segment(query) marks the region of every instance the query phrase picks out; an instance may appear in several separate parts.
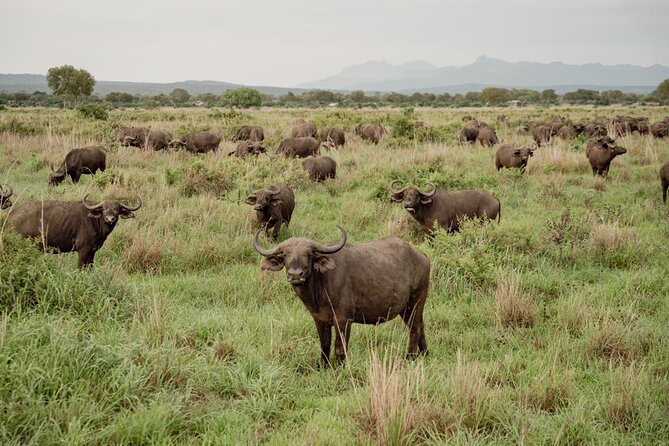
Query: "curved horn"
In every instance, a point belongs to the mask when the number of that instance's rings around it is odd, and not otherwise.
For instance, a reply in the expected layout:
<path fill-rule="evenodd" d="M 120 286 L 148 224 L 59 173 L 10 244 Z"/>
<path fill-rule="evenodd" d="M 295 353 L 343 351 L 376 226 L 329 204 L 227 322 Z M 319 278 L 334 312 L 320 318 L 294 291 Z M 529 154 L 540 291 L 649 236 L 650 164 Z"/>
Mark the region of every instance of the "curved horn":
<path fill-rule="evenodd" d="M 270 194 L 272 195 L 276 195 L 280 193 L 281 191 L 281 189 L 277 189 L 275 190 L 271 189 L 267 189 Z"/>
<path fill-rule="evenodd" d="M 323 254 L 331 254 L 335 253 L 343 248 L 347 240 L 347 235 L 345 231 L 341 226 L 337 225 L 341 232 L 341 237 L 339 242 L 334 245 L 328 246 L 322 245 L 316 242 L 312 242 L 312 247 L 313 251 Z"/>
<path fill-rule="evenodd" d="M 266 249 L 261 246 L 259 242 L 258 237 L 262 229 L 259 229 L 256 233 L 253 240 L 253 245 L 256 251 L 260 254 L 265 257 L 267 257 L 275 255 L 278 251 L 278 247 L 271 249 Z"/>
<path fill-rule="evenodd" d="M 410 186 L 405 186 L 405 187 L 399 190 L 394 189 L 394 185 L 397 183 L 402 184 L 402 181 L 400 180 L 395 180 L 390 184 L 389 188 L 392 194 L 398 194 L 402 192 L 408 188 Z"/>
<path fill-rule="evenodd" d="M 135 211 L 139 209 L 142 205 L 142 201 L 140 197 L 138 196 L 136 196 L 137 201 L 138 203 L 135 207 L 131 207 L 125 204 L 121 203 L 120 204 L 123 208 L 129 211 Z"/>
<path fill-rule="evenodd" d="M 429 192 L 424 192 L 422 189 L 418 188 L 417 188 L 420 193 L 424 196 L 427 197 L 431 197 L 435 194 L 437 189 L 435 184 L 433 183 L 429 183 L 427 184 L 432 186 L 432 190 Z"/>
<path fill-rule="evenodd" d="M 13 193 L 13 189 L 8 185 L 2 185 L 2 191 L 0 194 L 1 197 L 5 198 L 9 198 Z"/>
<path fill-rule="evenodd" d="M 84 198 L 83 197 L 82 203 L 86 208 L 90 210 L 94 210 L 98 209 L 102 207 L 102 202 L 92 206 L 87 203 L 87 199 L 90 194 L 89 192 Z"/>

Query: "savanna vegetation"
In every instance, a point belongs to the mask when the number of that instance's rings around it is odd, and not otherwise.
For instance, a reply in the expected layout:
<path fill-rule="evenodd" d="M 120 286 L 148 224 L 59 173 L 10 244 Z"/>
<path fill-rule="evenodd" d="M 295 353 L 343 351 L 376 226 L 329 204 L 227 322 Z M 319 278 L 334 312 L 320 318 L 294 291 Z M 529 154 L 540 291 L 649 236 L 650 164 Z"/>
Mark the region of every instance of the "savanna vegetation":
<path fill-rule="evenodd" d="M 669 208 L 662 205 L 658 170 L 669 158 L 669 141 L 636 134 L 616 139 L 628 152 L 613 161 L 608 179 L 592 176 L 582 138 L 571 141 L 553 140 L 535 152 L 524 174 L 513 170 L 495 171 L 493 149 L 458 143 L 463 116 L 469 113 L 495 126 L 501 142 L 532 143 L 531 136 L 517 130 L 522 124 L 557 114 L 579 121 L 619 115 L 649 116 L 652 123 L 669 114 L 669 107 L 567 107 L 531 108 L 329 110 L 269 108 L 233 113 L 228 110 L 171 108 L 110 110 L 105 121 L 75 110 L 20 108 L 0 111 L 0 182 L 12 185 L 14 205 L 40 199 L 80 200 L 90 191 L 92 200 L 139 195 L 144 203 L 134 219 L 121 221 L 97 255 L 93 269 L 77 271 L 75 254 L 47 255 L 9 231 L 0 213 L 0 444 L 516 444 L 660 444 L 669 440 Z M 280 240 L 302 235 L 325 243 L 337 239 L 340 224 L 354 243 L 392 235 L 405 239 L 432 259 L 431 287 L 424 314 L 430 356 L 406 362 L 407 331 L 400 318 L 376 327 L 353 325 L 348 362 L 318 371 L 318 340 L 312 319 L 287 282 L 284 273 L 260 272 L 260 258 L 250 242 L 256 229 L 254 212 L 243 200 L 252 189 L 282 182 L 294 189 L 297 203 L 290 227 L 281 229 Z M 501 223 L 466 223 L 460 233 L 426 237 L 402 206 L 389 201 L 388 184 L 397 179 L 423 186 L 430 182 L 444 188 L 481 188 L 491 191 L 502 203 Z M 346 130 L 347 145 L 337 150 L 321 150 L 338 161 L 337 179 L 311 184 L 299 161 L 261 155 L 258 159 L 228 157 L 236 144 L 229 141 L 237 124 L 262 124 L 271 155 L 299 117 Z M 183 151 L 145 151 L 113 144 L 114 132 L 124 124 L 169 131 L 173 137 L 205 129 L 225 137 L 218 151 L 197 156 Z M 107 153 L 107 170 L 73 184 L 69 179 L 54 188 L 46 186 L 51 164 L 57 165 L 71 148 L 100 144 Z M 362 121 L 383 123 L 390 132 L 377 146 L 363 142 L 352 131 Z"/>

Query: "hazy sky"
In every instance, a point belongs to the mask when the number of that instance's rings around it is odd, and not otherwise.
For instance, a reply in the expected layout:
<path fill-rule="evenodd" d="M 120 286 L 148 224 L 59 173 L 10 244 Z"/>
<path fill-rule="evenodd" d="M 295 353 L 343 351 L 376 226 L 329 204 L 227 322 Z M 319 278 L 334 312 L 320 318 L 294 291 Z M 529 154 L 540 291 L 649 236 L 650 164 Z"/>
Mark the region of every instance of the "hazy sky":
<path fill-rule="evenodd" d="M 546 2 L 538 0 L 480 0 L 466 1 L 422 0 L 342 0 L 325 2 L 316 0 L 227 0 L 157 1 L 133 0 L 0 0 L 0 73 L 46 73 L 48 67 L 65 64 L 86 68 L 99 80 L 119 80 L 165 82 L 184 80 L 215 80 L 255 85 L 289 86 L 334 74 L 345 66 L 370 60 L 386 60 L 393 63 L 422 59 L 439 66 L 469 64 L 480 54 L 511 61 L 527 60 L 542 62 L 561 61 L 569 63 L 601 62 L 606 64 L 629 63 L 642 65 L 669 64 L 669 0 L 567 0 Z"/>

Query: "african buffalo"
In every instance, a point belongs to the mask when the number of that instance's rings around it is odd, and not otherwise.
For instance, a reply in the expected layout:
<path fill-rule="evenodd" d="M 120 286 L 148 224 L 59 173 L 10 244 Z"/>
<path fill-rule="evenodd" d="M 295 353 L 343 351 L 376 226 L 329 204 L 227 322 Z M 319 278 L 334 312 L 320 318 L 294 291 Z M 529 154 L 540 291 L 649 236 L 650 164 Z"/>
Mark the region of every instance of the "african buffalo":
<path fill-rule="evenodd" d="M 611 162 L 615 157 L 626 153 L 626 149 L 616 145 L 614 140 L 607 136 L 596 138 L 588 140 L 586 148 L 586 156 L 590 163 L 592 169 L 593 175 L 608 176 L 609 167 Z"/>
<path fill-rule="evenodd" d="M 460 134 L 460 141 L 463 143 L 474 143 L 476 140 L 478 136 L 479 128 L 467 127 L 463 128 Z"/>
<path fill-rule="evenodd" d="M 583 133 L 586 138 L 594 138 L 606 136 L 608 132 L 607 127 L 605 124 L 598 122 L 594 122 L 583 125 Z"/>
<path fill-rule="evenodd" d="M 311 181 L 322 181 L 329 178 L 335 178 L 336 174 L 336 162 L 332 158 L 325 156 L 317 156 L 305 159 L 302 163 L 303 168 L 309 173 L 309 177 Z"/>
<path fill-rule="evenodd" d="M 237 129 L 232 139 L 234 141 L 241 141 L 260 142 L 264 141 L 264 131 L 263 127 L 259 126 L 253 126 L 245 125 L 238 128 Z"/>
<path fill-rule="evenodd" d="M 580 124 L 567 124 L 559 128 L 557 132 L 557 136 L 564 140 L 571 140 L 575 138 L 583 132 L 584 126 Z"/>
<path fill-rule="evenodd" d="M 539 125 L 530 129 L 533 139 L 538 146 L 548 143 L 553 135 L 553 127 L 550 125 Z"/>
<path fill-rule="evenodd" d="M 115 140 L 119 143 L 125 146 L 144 147 L 147 137 L 149 133 L 149 129 L 141 127 L 121 127 L 117 133 Z"/>
<path fill-rule="evenodd" d="M 72 150 L 68 153 L 58 169 L 53 171 L 50 175 L 48 181 L 48 185 L 59 185 L 69 175 L 75 185 L 79 180 L 82 174 L 89 174 L 94 175 L 99 170 L 104 172 L 106 168 L 106 154 L 98 147 L 93 146 Z"/>
<path fill-rule="evenodd" d="M 0 210 L 5 209 L 6 209 L 12 206 L 12 202 L 9 199 L 13 193 L 13 189 L 10 186 L 6 185 L 2 185 L 2 187 L 0 187 Z"/>
<path fill-rule="evenodd" d="M 486 126 L 479 128 L 478 133 L 476 139 L 482 146 L 486 146 L 491 147 L 500 142 L 499 141 L 495 131 L 489 127 Z"/>
<path fill-rule="evenodd" d="M 319 139 L 321 143 L 328 147 L 337 147 L 345 145 L 345 135 L 344 131 L 338 128 L 322 128 L 319 133 Z"/>
<path fill-rule="evenodd" d="M 154 150 L 163 150 L 168 148 L 171 141 L 171 136 L 169 133 L 161 131 L 154 131 L 152 130 L 148 132 L 145 145 L 142 147 L 148 148 Z"/>
<path fill-rule="evenodd" d="M 235 150 L 228 153 L 228 156 L 245 157 L 253 155 L 257 156 L 263 153 L 266 153 L 266 149 L 261 142 L 240 141 Z"/>
<path fill-rule="evenodd" d="M 261 266 L 262 270 L 279 271 L 285 267 L 288 281 L 313 318 L 319 335 L 321 348 L 320 363 L 323 367 L 329 366 L 332 330 L 335 326 L 335 356 L 341 363 L 346 359 L 352 323 L 379 324 L 401 316 L 409 330 L 408 358 L 415 357 L 418 353 L 427 354 L 427 344 L 424 332 L 423 311 L 429 288 L 430 262 L 426 255 L 417 250 L 401 239 L 390 237 L 356 245 L 346 244 L 347 234 L 341 227 L 341 240 L 333 245 L 324 245 L 305 238 L 291 238 L 270 249 L 265 249 L 259 245 L 257 232 L 253 241 L 256 251 L 265 257 Z"/>
<path fill-rule="evenodd" d="M 366 141 L 369 141 L 377 145 L 386 133 L 387 135 L 387 130 L 380 124 L 376 123 L 368 124 L 370 123 L 363 123 L 356 126 L 355 131 L 356 134 Z"/>
<path fill-rule="evenodd" d="M 524 172 L 529 159 L 533 154 L 534 149 L 530 149 L 521 147 L 516 147 L 511 144 L 503 144 L 498 149 L 495 155 L 495 165 L 498 170 L 505 168 L 519 168 L 523 172 Z"/>
<path fill-rule="evenodd" d="M 653 137 L 658 138 L 662 138 L 669 137 L 669 117 L 667 117 L 663 120 L 655 123 L 649 126 L 649 130 Z"/>
<path fill-rule="evenodd" d="M 613 118 L 612 122 L 616 136 L 622 136 L 631 135 L 635 131 L 642 135 L 649 133 L 649 123 L 648 118 L 643 117 L 621 116 L 617 116 Z"/>
<path fill-rule="evenodd" d="M 78 255 L 78 265 L 80 269 L 92 264 L 96 251 L 100 249 L 105 241 L 116 225 L 118 217 L 125 218 L 134 218 L 133 212 L 139 209 L 142 204 L 138 197 L 138 203 L 134 208 L 113 199 L 108 199 L 96 204 L 87 203 L 88 193 L 81 202 L 73 201 L 42 201 L 30 202 L 15 206 L 8 216 L 7 221 L 10 227 L 24 237 L 28 238 L 33 237 L 39 238 L 39 246 L 43 249 L 51 248 L 57 253 L 77 251 Z"/>
<path fill-rule="evenodd" d="M 662 193 L 663 203 L 667 203 L 667 191 L 669 188 L 669 161 L 662 166 L 660 172 L 660 176 L 662 189 Z"/>
<path fill-rule="evenodd" d="M 171 141 L 170 146 L 175 147 L 182 147 L 193 153 L 204 153 L 217 150 L 221 140 L 219 136 L 209 132 L 196 132 L 181 137 L 181 138 Z"/>
<path fill-rule="evenodd" d="M 423 191 L 413 184 L 398 190 L 394 189 L 394 185 L 401 182 L 397 180 L 390 184 L 391 200 L 395 202 L 403 202 L 405 208 L 422 227 L 426 233 L 432 234 L 435 221 L 448 232 L 454 232 L 459 230 L 460 221 L 465 218 L 475 218 L 483 220 L 497 218 L 498 222 L 501 216 L 501 208 L 499 200 L 487 191 L 478 189 L 472 190 L 447 191 L 438 189 L 433 185 L 433 189 L 428 192 Z"/>
<path fill-rule="evenodd" d="M 301 122 L 294 127 L 291 132 L 291 138 L 308 137 L 317 138 L 318 134 L 316 125 L 311 122 Z"/>
<path fill-rule="evenodd" d="M 282 141 L 277 149 L 276 153 L 282 155 L 287 158 L 305 158 L 311 156 L 319 155 L 319 148 L 320 144 L 318 140 L 312 137 L 299 137 L 297 138 L 289 138 Z"/>
<path fill-rule="evenodd" d="M 277 184 L 265 189 L 258 189 L 246 198 L 245 203 L 253 206 L 256 213 L 258 222 L 265 231 L 266 235 L 269 235 L 269 230 L 273 228 L 273 232 L 272 236 L 275 241 L 278 237 L 281 224 L 289 225 L 295 205 L 295 201 L 293 192 L 291 188 L 284 184 Z"/>

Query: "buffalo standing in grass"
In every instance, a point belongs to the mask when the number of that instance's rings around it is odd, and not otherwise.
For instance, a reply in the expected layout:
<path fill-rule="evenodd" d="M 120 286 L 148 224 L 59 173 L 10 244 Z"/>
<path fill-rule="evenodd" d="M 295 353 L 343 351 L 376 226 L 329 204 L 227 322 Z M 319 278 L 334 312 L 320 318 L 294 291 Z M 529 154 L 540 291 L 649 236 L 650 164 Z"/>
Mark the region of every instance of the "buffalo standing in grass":
<path fill-rule="evenodd" d="M 261 143 L 257 142 L 252 142 L 242 141 L 238 143 L 238 144 L 235 150 L 228 153 L 228 156 L 244 157 L 251 156 L 257 156 L 266 153 L 266 149 Z"/>
<path fill-rule="evenodd" d="M 477 140 L 479 129 L 477 128 L 469 127 L 465 127 L 467 128 L 463 128 L 460 134 L 460 141 L 463 143 L 473 143 Z"/>
<path fill-rule="evenodd" d="M 329 178 L 335 178 L 336 174 L 336 163 L 334 159 L 326 156 L 318 156 L 316 157 L 312 157 L 305 159 L 302 163 L 303 168 L 309 173 L 309 177 L 311 181 L 322 181 Z"/>
<path fill-rule="evenodd" d="M 181 147 L 193 153 L 204 153 L 217 150 L 221 140 L 219 136 L 209 132 L 196 132 L 183 136 L 176 140 L 174 140 L 169 144 L 174 147 Z"/>
<path fill-rule="evenodd" d="M 590 163 L 592 169 L 593 175 L 598 175 L 607 177 L 611 162 L 615 157 L 626 153 L 626 149 L 616 145 L 614 140 L 607 136 L 597 138 L 588 140 L 586 150 L 586 156 Z"/>
<path fill-rule="evenodd" d="M 346 141 L 344 131 L 338 128 L 325 128 L 320 130 L 319 137 L 321 143 L 328 147 L 339 147 L 344 145 Z"/>
<path fill-rule="evenodd" d="M 265 189 L 259 189 L 254 191 L 251 195 L 246 198 L 245 203 L 253 206 L 256 213 L 258 222 L 269 237 L 269 230 L 273 228 L 272 238 L 276 240 L 279 234 L 281 224 L 289 225 L 295 205 L 295 201 L 293 192 L 291 188 L 284 184 L 278 184 Z"/>
<path fill-rule="evenodd" d="M 317 138 L 318 134 L 317 128 L 315 124 L 310 122 L 303 122 L 298 124 L 292 129 L 291 133 L 291 137 L 293 138 L 308 137 Z"/>
<path fill-rule="evenodd" d="M 361 137 L 364 141 L 368 141 L 374 144 L 378 144 L 385 134 L 387 134 L 387 130 L 380 124 L 376 123 L 364 123 L 356 126 L 355 131 L 356 134 Z"/>
<path fill-rule="evenodd" d="M 524 173 L 526 167 L 530 157 L 533 156 L 533 149 L 531 149 L 520 147 L 516 147 L 511 144 L 503 144 L 498 149 L 495 155 L 495 165 L 498 170 L 505 168 L 519 168 Z"/>
<path fill-rule="evenodd" d="M 0 188 L 0 210 L 5 209 L 6 209 L 12 206 L 12 202 L 8 199 L 13 195 L 13 190 L 10 186 L 6 185 L 2 185 Z"/>
<path fill-rule="evenodd" d="M 486 146 L 491 147 L 500 142 L 495 131 L 491 128 L 486 126 L 480 128 L 477 135 L 476 139 L 482 146 Z"/>
<path fill-rule="evenodd" d="M 663 203 L 667 203 L 667 191 L 669 188 L 669 161 L 662 166 L 660 172 L 660 176 L 662 191 L 662 195 Z"/>
<path fill-rule="evenodd" d="M 163 150 L 168 148 L 171 141 L 171 136 L 169 133 L 161 131 L 153 131 L 153 130 L 148 133 L 146 141 L 145 148 L 156 150 Z"/>
<path fill-rule="evenodd" d="M 320 145 L 318 140 L 312 137 L 299 137 L 297 138 L 289 138 L 282 141 L 279 146 L 276 153 L 287 158 L 304 158 L 319 155 Z"/>
<path fill-rule="evenodd" d="M 69 175 L 75 185 L 78 182 L 82 174 L 88 174 L 94 175 L 99 170 L 104 172 L 106 168 L 106 154 L 98 147 L 84 147 L 86 148 L 75 149 L 71 150 L 66 156 L 64 161 L 60 165 L 59 169 L 50 174 L 48 181 L 48 185 L 59 185 Z"/>
<path fill-rule="evenodd" d="M 335 327 L 335 356 L 341 362 L 346 359 L 352 323 L 379 324 L 401 316 L 409 330 L 408 358 L 428 352 L 424 330 L 423 311 L 429 290 L 430 262 L 426 255 L 418 251 L 401 239 L 389 237 L 357 245 L 346 244 L 346 233 L 342 228 L 340 241 L 332 245 L 324 245 L 305 238 L 290 238 L 274 248 L 266 249 L 260 246 L 257 232 L 254 241 L 254 247 L 264 258 L 261 268 L 265 270 L 278 271 L 285 267 L 288 281 L 313 318 L 319 335 L 321 350 L 320 363 L 324 368 L 330 365 L 330 356 L 332 328 Z"/>
<path fill-rule="evenodd" d="M 426 192 L 413 185 L 409 185 L 399 190 L 394 189 L 395 184 L 401 184 L 398 180 L 390 184 L 391 200 L 395 202 L 402 202 L 405 208 L 422 227 L 426 233 L 432 234 L 435 222 L 449 232 L 459 231 L 460 222 L 466 218 L 485 220 L 499 220 L 501 216 L 501 208 L 499 200 L 485 190 L 470 190 L 448 191 L 438 189 L 433 185 L 432 191 Z"/>
<path fill-rule="evenodd" d="M 10 227 L 24 237 L 29 238 L 38 238 L 39 246 L 43 249 L 51 249 L 58 253 L 77 251 L 78 255 L 78 267 L 81 269 L 92 264 L 96 253 L 102 246 L 116 224 L 119 216 L 123 218 L 134 218 L 133 212 L 141 207 L 141 199 L 134 208 L 117 200 L 109 199 L 96 204 L 88 204 L 86 195 L 81 202 L 71 201 L 43 201 L 31 202 L 15 206 L 8 216 L 7 221 Z"/>
<path fill-rule="evenodd" d="M 558 137 L 564 140 L 571 140 L 575 138 L 584 131 L 584 126 L 580 124 L 568 124 L 564 125 L 558 129 L 557 134 Z"/>
<path fill-rule="evenodd" d="M 264 141 L 264 131 L 263 127 L 259 126 L 252 126 L 247 125 L 239 127 L 236 131 L 232 139 L 234 141 L 241 141 L 260 142 Z"/>
<path fill-rule="evenodd" d="M 146 141 L 149 133 L 149 129 L 141 127 L 122 127 L 117 133 L 115 138 L 117 142 L 125 146 L 131 146 L 140 148 L 145 146 Z"/>

